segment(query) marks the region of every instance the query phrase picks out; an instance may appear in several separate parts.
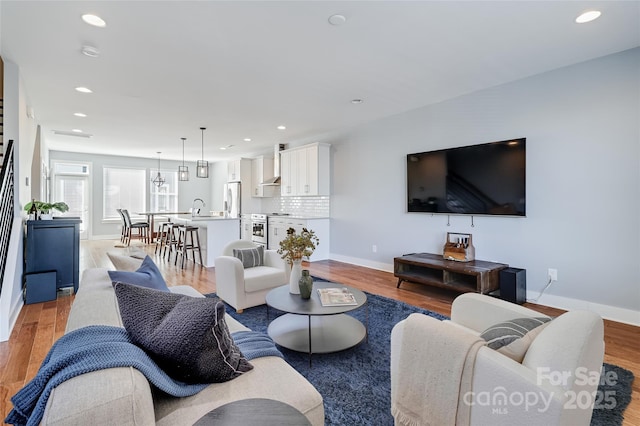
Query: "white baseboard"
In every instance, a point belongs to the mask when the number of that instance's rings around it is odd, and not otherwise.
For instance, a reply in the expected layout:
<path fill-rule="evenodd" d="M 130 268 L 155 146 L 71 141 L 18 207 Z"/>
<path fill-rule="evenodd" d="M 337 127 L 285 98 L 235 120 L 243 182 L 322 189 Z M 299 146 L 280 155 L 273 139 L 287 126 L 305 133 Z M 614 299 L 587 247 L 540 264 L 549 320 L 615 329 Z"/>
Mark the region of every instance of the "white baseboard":
<path fill-rule="evenodd" d="M 14 217 L 10 236 L 5 269 L 0 296 L 0 341 L 6 341 L 8 340 L 15 325 L 23 304 L 22 291 L 23 259 L 18 254 L 23 252 L 23 222 L 21 217 Z"/>
<path fill-rule="evenodd" d="M 14 327 L 17 321 L 19 315 L 23 306 L 24 306 L 24 302 L 22 296 L 15 301 L 10 314 L 10 325 L 9 330 L 13 330 Z M 10 336 L 10 332 L 9 335 L 5 336 L 2 338 L 6 337 L 7 341 L 8 340 Z M 5 340 L 1 340 L 1 341 L 5 341 Z"/>
<path fill-rule="evenodd" d="M 545 294 L 540 299 L 538 302 L 530 302 L 542 305 L 567 310 L 573 310 L 578 309 L 589 310 L 598 313 L 603 318 L 636 326 L 640 326 L 640 312 L 629 309 L 570 298 Z M 342 262 L 387 272 L 393 273 L 393 264 L 382 263 L 360 258 L 352 257 L 331 253 L 330 259 Z M 536 292 L 527 291 L 527 301 L 530 301 L 539 295 Z"/>
<path fill-rule="evenodd" d="M 121 236 L 118 234 L 116 235 L 91 235 L 89 238 L 89 240 L 119 240 Z"/>
<path fill-rule="evenodd" d="M 629 309 L 582 300 L 547 294 L 543 294 L 537 302 L 532 301 L 538 296 L 538 292 L 527 291 L 527 301 L 541 305 L 553 307 L 566 310 L 577 310 L 575 309 L 594 311 L 604 318 L 614 321 L 625 323 L 636 326 L 640 326 L 640 311 L 636 311 Z"/>
<path fill-rule="evenodd" d="M 394 273 L 393 264 L 389 264 L 385 263 L 372 261 L 370 260 L 352 257 L 334 254 L 332 252 L 329 256 L 330 259 L 359 266 L 365 267 L 382 271 Z"/>

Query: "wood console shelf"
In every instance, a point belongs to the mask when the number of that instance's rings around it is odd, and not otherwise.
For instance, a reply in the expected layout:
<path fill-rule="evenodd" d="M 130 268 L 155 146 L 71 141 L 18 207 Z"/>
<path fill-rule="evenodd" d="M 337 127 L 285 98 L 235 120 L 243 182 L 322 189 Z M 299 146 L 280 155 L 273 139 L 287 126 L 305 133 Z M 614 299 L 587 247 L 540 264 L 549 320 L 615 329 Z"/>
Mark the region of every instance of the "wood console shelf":
<path fill-rule="evenodd" d="M 477 260 L 466 262 L 461 262 L 446 260 L 440 255 L 425 253 L 416 253 L 394 258 L 394 276 L 398 277 L 398 289 L 403 281 L 409 281 L 448 289 L 460 292 L 475 292 L 486 294 L 499 288 L 499 271 L 509 266 L 505 264 Z"/>

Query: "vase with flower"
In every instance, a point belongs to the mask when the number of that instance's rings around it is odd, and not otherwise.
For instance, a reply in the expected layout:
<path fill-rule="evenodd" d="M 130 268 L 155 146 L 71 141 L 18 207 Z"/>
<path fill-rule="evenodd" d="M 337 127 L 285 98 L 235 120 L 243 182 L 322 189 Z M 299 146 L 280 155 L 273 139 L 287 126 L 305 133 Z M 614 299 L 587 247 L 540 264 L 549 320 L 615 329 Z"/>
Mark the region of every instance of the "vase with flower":
<path fill-rule="evenodd" d="M 319 241 L 318 237 L 315 235 L 314 231 L 303 228 L 299 234 L 294 228 L 287 229 L 287 237 L 279 243 L 280 247 L 277 251 L 286 262 L 290 265 L 291 269 L 289 284 L 289 291 L 293 294 L 300 294 L 299 281 L 302 274 L 302 269 L 301 265 L 303 258 L 307 258 L 312 255 Z"/>

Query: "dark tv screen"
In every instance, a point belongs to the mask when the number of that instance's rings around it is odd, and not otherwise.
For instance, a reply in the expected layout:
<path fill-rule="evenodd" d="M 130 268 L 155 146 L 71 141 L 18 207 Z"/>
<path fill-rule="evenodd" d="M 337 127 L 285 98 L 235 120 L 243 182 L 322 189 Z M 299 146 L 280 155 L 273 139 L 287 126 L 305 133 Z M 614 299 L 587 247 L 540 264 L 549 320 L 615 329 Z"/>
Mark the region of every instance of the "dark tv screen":
<path fill-rule="evenodd" d="M 422 212 L 456 214 L 526 216 L 526 138 L 503 141 L 411 154 L 407 155 L 408 212 Z"/>

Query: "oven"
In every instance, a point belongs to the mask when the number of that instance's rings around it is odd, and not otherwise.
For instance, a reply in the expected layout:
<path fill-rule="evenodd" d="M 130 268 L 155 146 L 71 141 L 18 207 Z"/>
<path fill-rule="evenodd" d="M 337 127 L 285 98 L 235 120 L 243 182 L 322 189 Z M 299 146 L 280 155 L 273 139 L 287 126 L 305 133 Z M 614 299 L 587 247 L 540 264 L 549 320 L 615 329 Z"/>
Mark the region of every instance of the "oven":
<path fill-rule="evenodd" d="M 251 214 L 251 225 L 252 233 L 251 240 L 255 243 L 264 246 L 265 250 L 268 246 L 268 222 L 266 214 Z"/>

